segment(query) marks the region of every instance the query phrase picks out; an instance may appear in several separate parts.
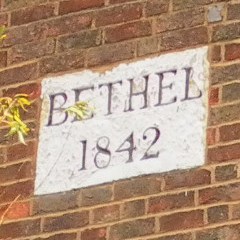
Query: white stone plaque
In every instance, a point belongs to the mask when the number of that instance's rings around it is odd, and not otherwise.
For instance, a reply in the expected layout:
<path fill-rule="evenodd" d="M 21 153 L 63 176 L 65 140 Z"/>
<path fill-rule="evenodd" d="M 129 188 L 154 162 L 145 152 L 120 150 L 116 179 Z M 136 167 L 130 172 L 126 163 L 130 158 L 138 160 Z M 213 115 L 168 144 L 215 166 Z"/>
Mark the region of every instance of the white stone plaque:
<path fill-rule="evenodd" d="M 37 173 L 35 185 L 35 195 L 47 194 L 66 191 L 126 178 L 147 174 L 164 172 L 176 169 L 184 169 L 198 166 L 203 164 L 205 159 L 206 137 L 208 106 L 208 74 L 207 47 L 168 54 L 128 64 L 123 64 L 103 74 L 89 71 L 75 73 L 44 79 L 42 83 L 42 95 L 43 101 L 42 105 L 40 134 L 37 158 Z M 87 101 L 94 109 L 93 116 L 82 121 L 76 121 L 73 116 L 68 116 L 63 110 L 80 100 Z"/>

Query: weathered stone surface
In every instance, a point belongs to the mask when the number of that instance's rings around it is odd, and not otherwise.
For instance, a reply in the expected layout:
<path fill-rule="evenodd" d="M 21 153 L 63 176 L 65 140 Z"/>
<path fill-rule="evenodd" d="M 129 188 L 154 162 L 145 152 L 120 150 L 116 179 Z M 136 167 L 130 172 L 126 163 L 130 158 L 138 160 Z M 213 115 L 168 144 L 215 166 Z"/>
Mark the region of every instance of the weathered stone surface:
<path fill-rule="evenodd" d="M 200 48 L 162 56 L 120 66 L 104 74 L 94 73 L 89 71 L 71 74 L 55 78 L 51 77 L 43 81 L 43 103 L 37 165 L 36 194 L 59 192 L 146 174 L 164 172 L 175 169 L 185 169 L 203 164 L 205 153 L 205 132 L 207 120 L 206 99 L 208 88 L 207 48 Z M 115 190 L 115 198 L 120 199 L 147 194 L 158 193 L 161 189 L 161 181 L 154 181 L 150 180 L 139 185 L 133 184 L 121 190 L 121 183 L 117 184 Z M 82 122 L 76 121 L 73 116 L 57 110 L 74 104 L 77 99 L 87 101 L 95 108 L 93 119 L 88 117 Z M 45 61 L 40 69 L 50 69 L 60 63 L 64 66 L 65 58 L 57 59 L 54 61 Z M 102 203 L 93 197 L 86 201 L 83 194 L 83 205 Z M 188 130 L 184 130 L 187 124 Z"/>

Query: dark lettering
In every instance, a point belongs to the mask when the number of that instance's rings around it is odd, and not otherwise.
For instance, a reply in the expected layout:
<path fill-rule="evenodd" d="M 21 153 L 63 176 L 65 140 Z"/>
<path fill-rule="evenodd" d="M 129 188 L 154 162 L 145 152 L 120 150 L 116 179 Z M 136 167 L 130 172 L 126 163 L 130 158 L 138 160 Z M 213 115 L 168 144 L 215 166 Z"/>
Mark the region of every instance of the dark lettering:
<path fill-rule="evenodd" d="M 87 87 L 78 89 L 73 89 L 73 90 L 75 93 L 75 103 L 79 102 L 80 100 L 80 95 L 83 91 L 92 90 L 92 91 L 94 90 L 94 86 L 89 86 L 91 87 Z M 76 116 L 75 117 L 72 122 L 79 121 Z M 93 113 L 92 112 L 91 116 L 90 116 L 87 118 L 84 119 L 89 119 L 93 117 Z"/>
<path fill-rule="evenodd" d="M 190 80 L 192 68 L 184 68 L 184 69 L 186 72 L 186 78 L 185 93 L 185 98 L 181 100 L 183 101 L 195 99 L 203 97 L 202 96 L 202 92 L 199 88 L 199 94 L 196 96 L 189 97 L 191 96 L 189 96 L 190 84 Z"/>
<path fill-rule="evenodd" d="M 132 98 L 135 96 L 143 95 L 144 99 L 144 104 L 142 108 L 139 109 L 143 109 L 147 108 L 148 104 L 147 94 L 148 92 L 148 80 L 149 80 L 148 76 L 143 76 L 143 77 L 145 81 L 145 87 L 143 91 L 141 92 L 135 92 L 133 91 L 134 87 L 133 88 L 134 80 L 134 79 L 127 80 L 130 82 L 130 92 L 129 96 L 128 109 L 125 109 L 124 112 L 133 111 L 134 111 L 133 107 L 132 106 Z"/>
<path fill-rule="evenodd" d="M 159 77 L 159 88 L 158 103 L 154 106 L 157 106 L 168 105 L 176 102 L 177 101 L 177 97 L 176 96 L 172 98 L 169 102 L 164 103 L 162 102 L 163 96 L 163 90 L 165 89 L 169 89 L 171 90 L 173 86 L 173 83 L 172 83 L 169 85 L 163 86 L 164 74 L 167 73 L 173 73 L 175 76 L 177 72 L 177 70 L 169 70 L 171 71 L 159 72 L 161 73 L 156 73 Z"/>
<path fill-rule="evenodd" d="M 99 87 L 100 88 L 104 86 L 106 86 L 108 90 L 108 113 L 105 115 L 111 115 L 112 113 L 112 101 L 113 89 L 113 85 L 117 84 L 121 84 L 122 86 L 122 81 L 118 81 L 116 82 L 110 83 L 100 84 Z"/>
<path fill-rule="evenodd" d="M 128 159 L 126 163 L 134 162 L 133 161 L 133 153 L 135 149 L 136 151 L 136 148 L 134 144 L 134 133 L 132 132 L 128 138 L 124 141 L 116 151 L 117 152 L 126 152 L 124 151 L 128 152 Z M 124 148 L 125 143 L 128 143 L 129 147 L 126 147 Z"/>
<path fill-rule="evenodd" d="M 48 122 L 47 126 L 57 126 L 62 124 L 66 122 L 68 117 L 68 113 L 64 111 L 63 112 L 64 108 L 62 106 L 66 103 L 67 99 L 67 95 L 64 93 L 56 93 L 58 94 L 54 94 L 49 96 L 50 100 L 50 109 Z M 63 113 L 65 117 L 61 121 L 57 123 L 53 123 L 53 115 L 54 111 L 57 111 Z M 54 106 L 56 97 L 62 97 L 64 101 L 62 105 L 61 106 L 57 108 Z"/>
<path fill-rule="evenodd" d="M 85 170 L 86 170 L 86 156 L 87 142 L 86 140 L 82 141 L 81 140 L 82 146 L 82 151 L 83 149 L 82 154 L 82 168 L 78 171 Z"/>
<path fill-rule="evenodd" d="M 112 151 L 108 150 L 110 143 L 110 141 L 108 137 L 102 137 L 98 139 L 97 142 L 96 149 L 97 147 L 97 152 L 95 156 L 94 161 L 95 166 L 99 169 L 103 169 L 108 167 L 111 161 L 111 152 Z M 103 140 L 105 139 L 107 140 L 106 145 L 107 146 L 101 146 L 100 144 L 102 139 Z M 99 159 L 99 155 L 106 156 L 108 157 L 108 160 L 106 161 L 104 160 L 106 159 L 100 159 L 100 162 Z M 106 162 L 105 165 L 104 162 Z"/>
<path fill-rule="evenodd" d="M 155 132 L 155 137 L 152 142 L 150 146 L 148 148 L 144 155 L 141 159 L 142 160 L 144 160 L 152 158 L 158 158 L 159 154 L 159 151 L 158 151 L 155 153 L 150 154 L 149 152 L 152 146 L 157 143 L 158 139 L 159 139 L 161 134 L 159 129 L 155 127 L 151 127 L 147 129 L 146 129 L 143 135 L 143 139 L 146 140 L 147 138 L 147 137 L 146 133 L 150 130 L 154 130 Z"/>

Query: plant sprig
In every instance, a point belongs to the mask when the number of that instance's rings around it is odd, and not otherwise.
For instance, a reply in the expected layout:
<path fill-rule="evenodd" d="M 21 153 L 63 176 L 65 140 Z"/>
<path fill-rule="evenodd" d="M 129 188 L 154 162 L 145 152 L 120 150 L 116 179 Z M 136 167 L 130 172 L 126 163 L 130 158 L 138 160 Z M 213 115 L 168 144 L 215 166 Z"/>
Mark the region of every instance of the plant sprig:
<path fill-rule="evenodd" d="M 0 42 L 1 42 L 5 39 L 7 38 L 6 31 L 6 27 L 4 26 L 0 26 Z"/>
<path fill-rule="evenodd" d="M 33 101 L 30 100 L 28 94 L 16 94 L 13 98 L 9 97 L 4 97 L 0 98 L 0 125 L 3 124 L 7 125 L 10 131 L 5 136 L 7 137 L 17 135 L 19 142 L 26 145 L 25 138 L 29 135 L 30 129 L 27 125 L 22 118 L 22 113 L 27 112 L 29 107 L 32 105 Z M 87 102 L 80 101 L 66 109 L 64 110 L 68 113 L 75 116 L 79 120 L 83 120 L 87 115 L 88 117 L 93 110 Z"/>
<path fill-rule="evenodd" d="M 27 125 L 22 119 L 22 112 L 28 112 L 27 108 L 29 108 L 33 102 L 29 100 L 29 95 L 25 94 L 18 94 L 13 97 L 14 98 L 8 97 L 4 97 L 0 98 L 0 124 L 6 124 L 9 128 L 10 129 L 6 137 L 9 136 L 17 135 L 20 143 L 25 144 L 25 138 L 28 134 L 30 132 L 30 128 Z"/>
<path fill-rule="evenodd" d="M 78 120 L 84 120 L 85 118 L 86 117 L 90 115 L 93 110 L 94 109 L 90 107 L 88 102 L 81 101 L 76 103 L 72 106 L 69 107 L 64 111 L 71 115 L 75 116 Z"/>
<path fill-rule="evenodd" d="M 27 125 L 22 118 L 22 113 L 27 112 L 29 107 L 32 105 L 33 101 L 30 100 L 30 95 L 26 94 L 18 94 L 13 97 L 0 97 L 0 125 L 8 125 L 9 131 L 6 136 L 7 137 L 17 135 L 19 142 L 26 145 L 25 138 L 29 135 L 30 129 Z M 82 120 L 92 112 L 92 110 L 87 102 L 79 102 L 72 106 L 71 106 L 65 110 L 68 114 L 73 115 L 79 120 Z M 0 26 L 0 44 L 7 37 L 6 32 L 6 26 Z"/>

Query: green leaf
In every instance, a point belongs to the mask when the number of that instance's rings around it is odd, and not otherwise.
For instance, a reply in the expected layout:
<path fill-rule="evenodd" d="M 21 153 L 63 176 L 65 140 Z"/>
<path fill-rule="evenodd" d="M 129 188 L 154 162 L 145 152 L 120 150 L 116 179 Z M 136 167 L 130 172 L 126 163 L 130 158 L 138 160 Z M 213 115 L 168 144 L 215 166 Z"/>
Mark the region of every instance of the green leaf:
<path fill-rule="evenodd" d="M 18 103 L 24 111 L 26 111 L 28 110 L 24 107 L 26 106 L 30 106 L 31 104 L 31 103 L 28 99 L 24 97 L 20 97 L 19 99 L 18 97 L 18 101 L 17 99 Z"/>
<path fill-rule="evenodd" d="M 20 131 L 16 132 L 18 133 L 18 138 L 19 142 L 25 145 L 26 145 L 25 139 L 23 133 Z"/>
<path fill-rule="evenodd" d="M 13 119 L 17 122 L 22 126 L 26 126 L 26 124 L 20 119 L 19 115 L 15 114 L 13 114 Z"/>
<path fill-rule="evenodd" d="M 19 142 L 26 145 L 25 138 L 28 134 L 30 130 L 22 118 L 21 114 L 22 110 L 27 112 L 27 107 L 31 105 L 32 103 L 28 98 L 28 94 L 18 94 L 13 97 L 15 98 L 5 97 L 0 98 L 0 124 L 4 122 L 4 124 L 8 124 L 9 128 L 9 131 L 6 136 L 10 136 L 17 135 L 18 137 Z M 3 31 L 0 27 L 0 35 Z"/>
<path fill-rule="evenodd" d="M 5 26 L 1 26 L 0 29 L 0 41 L 4 40 L 7 36 L 5 33 L 6 33 L 6 27 Z"/>
<path fill-rule="evenodd" d="M 78 118 L 83 119 L 84 118 L 84 114 L 82 110 L 81 112 L 81 110 L 74 106 L 71 107 L 66 111 L 71 114 L 75 114 Z"/>
<path fill-rule="evenodd" d="M 88 116 L 91 111 L 91 108 L 90 108 L 88 103 L 86 102 L 76 102 L 78 103 L 74 103 L 76 104 L 70 107 L 65 110 L 67 112 L 71 115 L 75 115 L 79 120 L 83 120 L 85 116 Z"/>
<path fill-rule="evenodd" d="M 27 126 L 20 126 L 19 128 L 22 133 L 26 136 L 27 136 L 30 130 Z"/>
<path fill-rule="evenodd" d="M 9 132 L 7 132 L 9 133 L 5 135 L 6 137 L 11 136 L 16 134 L 18 130 L 17 128 L 13 126 L 14 127 L 11 127 Z"/>
<path fill-rule="evenodd" d="M 24 98 L 28 98 L 30 96 L 27 94 L 17 94 L 16 93 L 15 98 L 23 97 Z"/>

